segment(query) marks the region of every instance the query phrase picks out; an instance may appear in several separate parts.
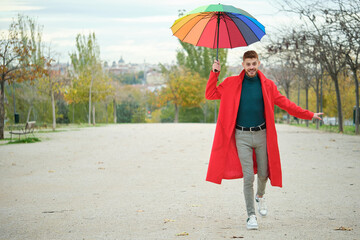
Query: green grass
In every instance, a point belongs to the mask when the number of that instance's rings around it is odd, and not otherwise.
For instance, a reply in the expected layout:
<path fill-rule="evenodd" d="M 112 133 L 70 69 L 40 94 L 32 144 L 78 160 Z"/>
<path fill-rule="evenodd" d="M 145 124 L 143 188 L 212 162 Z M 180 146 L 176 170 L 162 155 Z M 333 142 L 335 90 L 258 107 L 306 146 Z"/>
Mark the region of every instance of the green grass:
<path fill-rule="evenodd" d="M 3 138 L 5 139 L 0 139 L 0 144 L 2 142 L 9 141 L 12 139 L 10 138 Z"/>
<path fill-rule="evenodd" d="M 339 127 L 336 125 L 321 125 L 323 126 L 319 126 L 319 130 L 322 131 L 335 133 L 339 133 Z M 355 126 L 344 126 L 344 132 L 342 133 L 349 135 L 355 135 Z M 306 127 L 306 123 L 302 124 L 291 123 L 290 125 L 302 127 Z M 316 129 L 316 124 L 314 123 L 309 123 L 309 129 Z"/>
<path fill-rule="evenodd" d="M 41 140 L 39 138 L 35 137 L 30 137 L 26 138 L 18 139 L 11 141 L 9 141 L 8 144 L 16 144 L 27 143 L 31 143 L 40 142 Z"/>

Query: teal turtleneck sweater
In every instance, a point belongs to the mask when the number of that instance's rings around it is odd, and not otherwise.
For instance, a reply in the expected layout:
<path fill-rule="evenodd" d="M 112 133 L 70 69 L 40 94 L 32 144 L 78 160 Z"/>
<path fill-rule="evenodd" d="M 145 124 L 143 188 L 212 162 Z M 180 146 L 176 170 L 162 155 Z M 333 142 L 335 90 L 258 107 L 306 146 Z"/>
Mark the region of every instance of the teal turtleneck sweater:
<path fill-rule="evenodd" d="M 241 97 L 238 111 L 237 115 L 236 124 L 243 127 L 254 127 L 260 125 L 265 122 L 264 113 L 264 104 L 260 80 L 257 74 L 255 77 L 248 77 L 245 73 L 245 76 L 242 85 Z"/>

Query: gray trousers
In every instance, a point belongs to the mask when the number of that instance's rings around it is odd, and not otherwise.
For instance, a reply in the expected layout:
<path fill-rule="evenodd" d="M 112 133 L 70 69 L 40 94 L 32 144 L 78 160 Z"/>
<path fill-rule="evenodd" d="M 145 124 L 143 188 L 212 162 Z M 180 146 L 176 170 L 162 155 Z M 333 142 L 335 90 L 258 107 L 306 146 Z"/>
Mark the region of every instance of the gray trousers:
<path fill-rule="evenodd" d="M 262 196 L 265 194 L 265 189 L 268 176 L 267 146 L 266 143 L 266 129 L 254 132 L 247 131 L 243 131 L 236 129 L 235 135 L 238 154 L 242 166 L 243 174 L 244 186 L 243 188 L 247 212 L 248 216 L 255 214 L 254 199 L 254 193 L 253 184 L 254 180 L 253 157 L 253 149 L 255 149 L 257 165 L 258 172 L 257 185 L 257 195 Z"/>

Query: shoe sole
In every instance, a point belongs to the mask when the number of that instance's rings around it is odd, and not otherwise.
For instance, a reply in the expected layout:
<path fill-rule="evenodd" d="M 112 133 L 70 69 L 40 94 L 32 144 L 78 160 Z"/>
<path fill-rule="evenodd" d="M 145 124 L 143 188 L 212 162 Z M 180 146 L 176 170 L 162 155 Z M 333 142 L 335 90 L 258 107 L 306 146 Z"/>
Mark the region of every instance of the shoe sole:
<path fill-rule="evenodd" d="M 258 230 L 258 227 L 247 227 L 248 230 Z"/>
<path fill-rule="evenodd" d="M 261 211 L 258 211 L 260 216 L 262 217 L 266 217 L 268 215 L 266 214 L 264 215 L 259 212 Z"/>

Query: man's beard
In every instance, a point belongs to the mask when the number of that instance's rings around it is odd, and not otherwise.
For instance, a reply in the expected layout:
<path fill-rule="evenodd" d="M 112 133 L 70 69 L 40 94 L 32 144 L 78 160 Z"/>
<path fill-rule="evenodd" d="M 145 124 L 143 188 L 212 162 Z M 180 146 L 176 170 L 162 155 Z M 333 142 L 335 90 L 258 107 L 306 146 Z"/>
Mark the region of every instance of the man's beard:
<path fill-rule="evenodd" d="M 258 70 L 254 70 L 254 71 L 246 71 L 246 73 L 249 77 L 253 77 L 257 75 Z M 249 73 L 251 72 L 252 74 Z"/>

